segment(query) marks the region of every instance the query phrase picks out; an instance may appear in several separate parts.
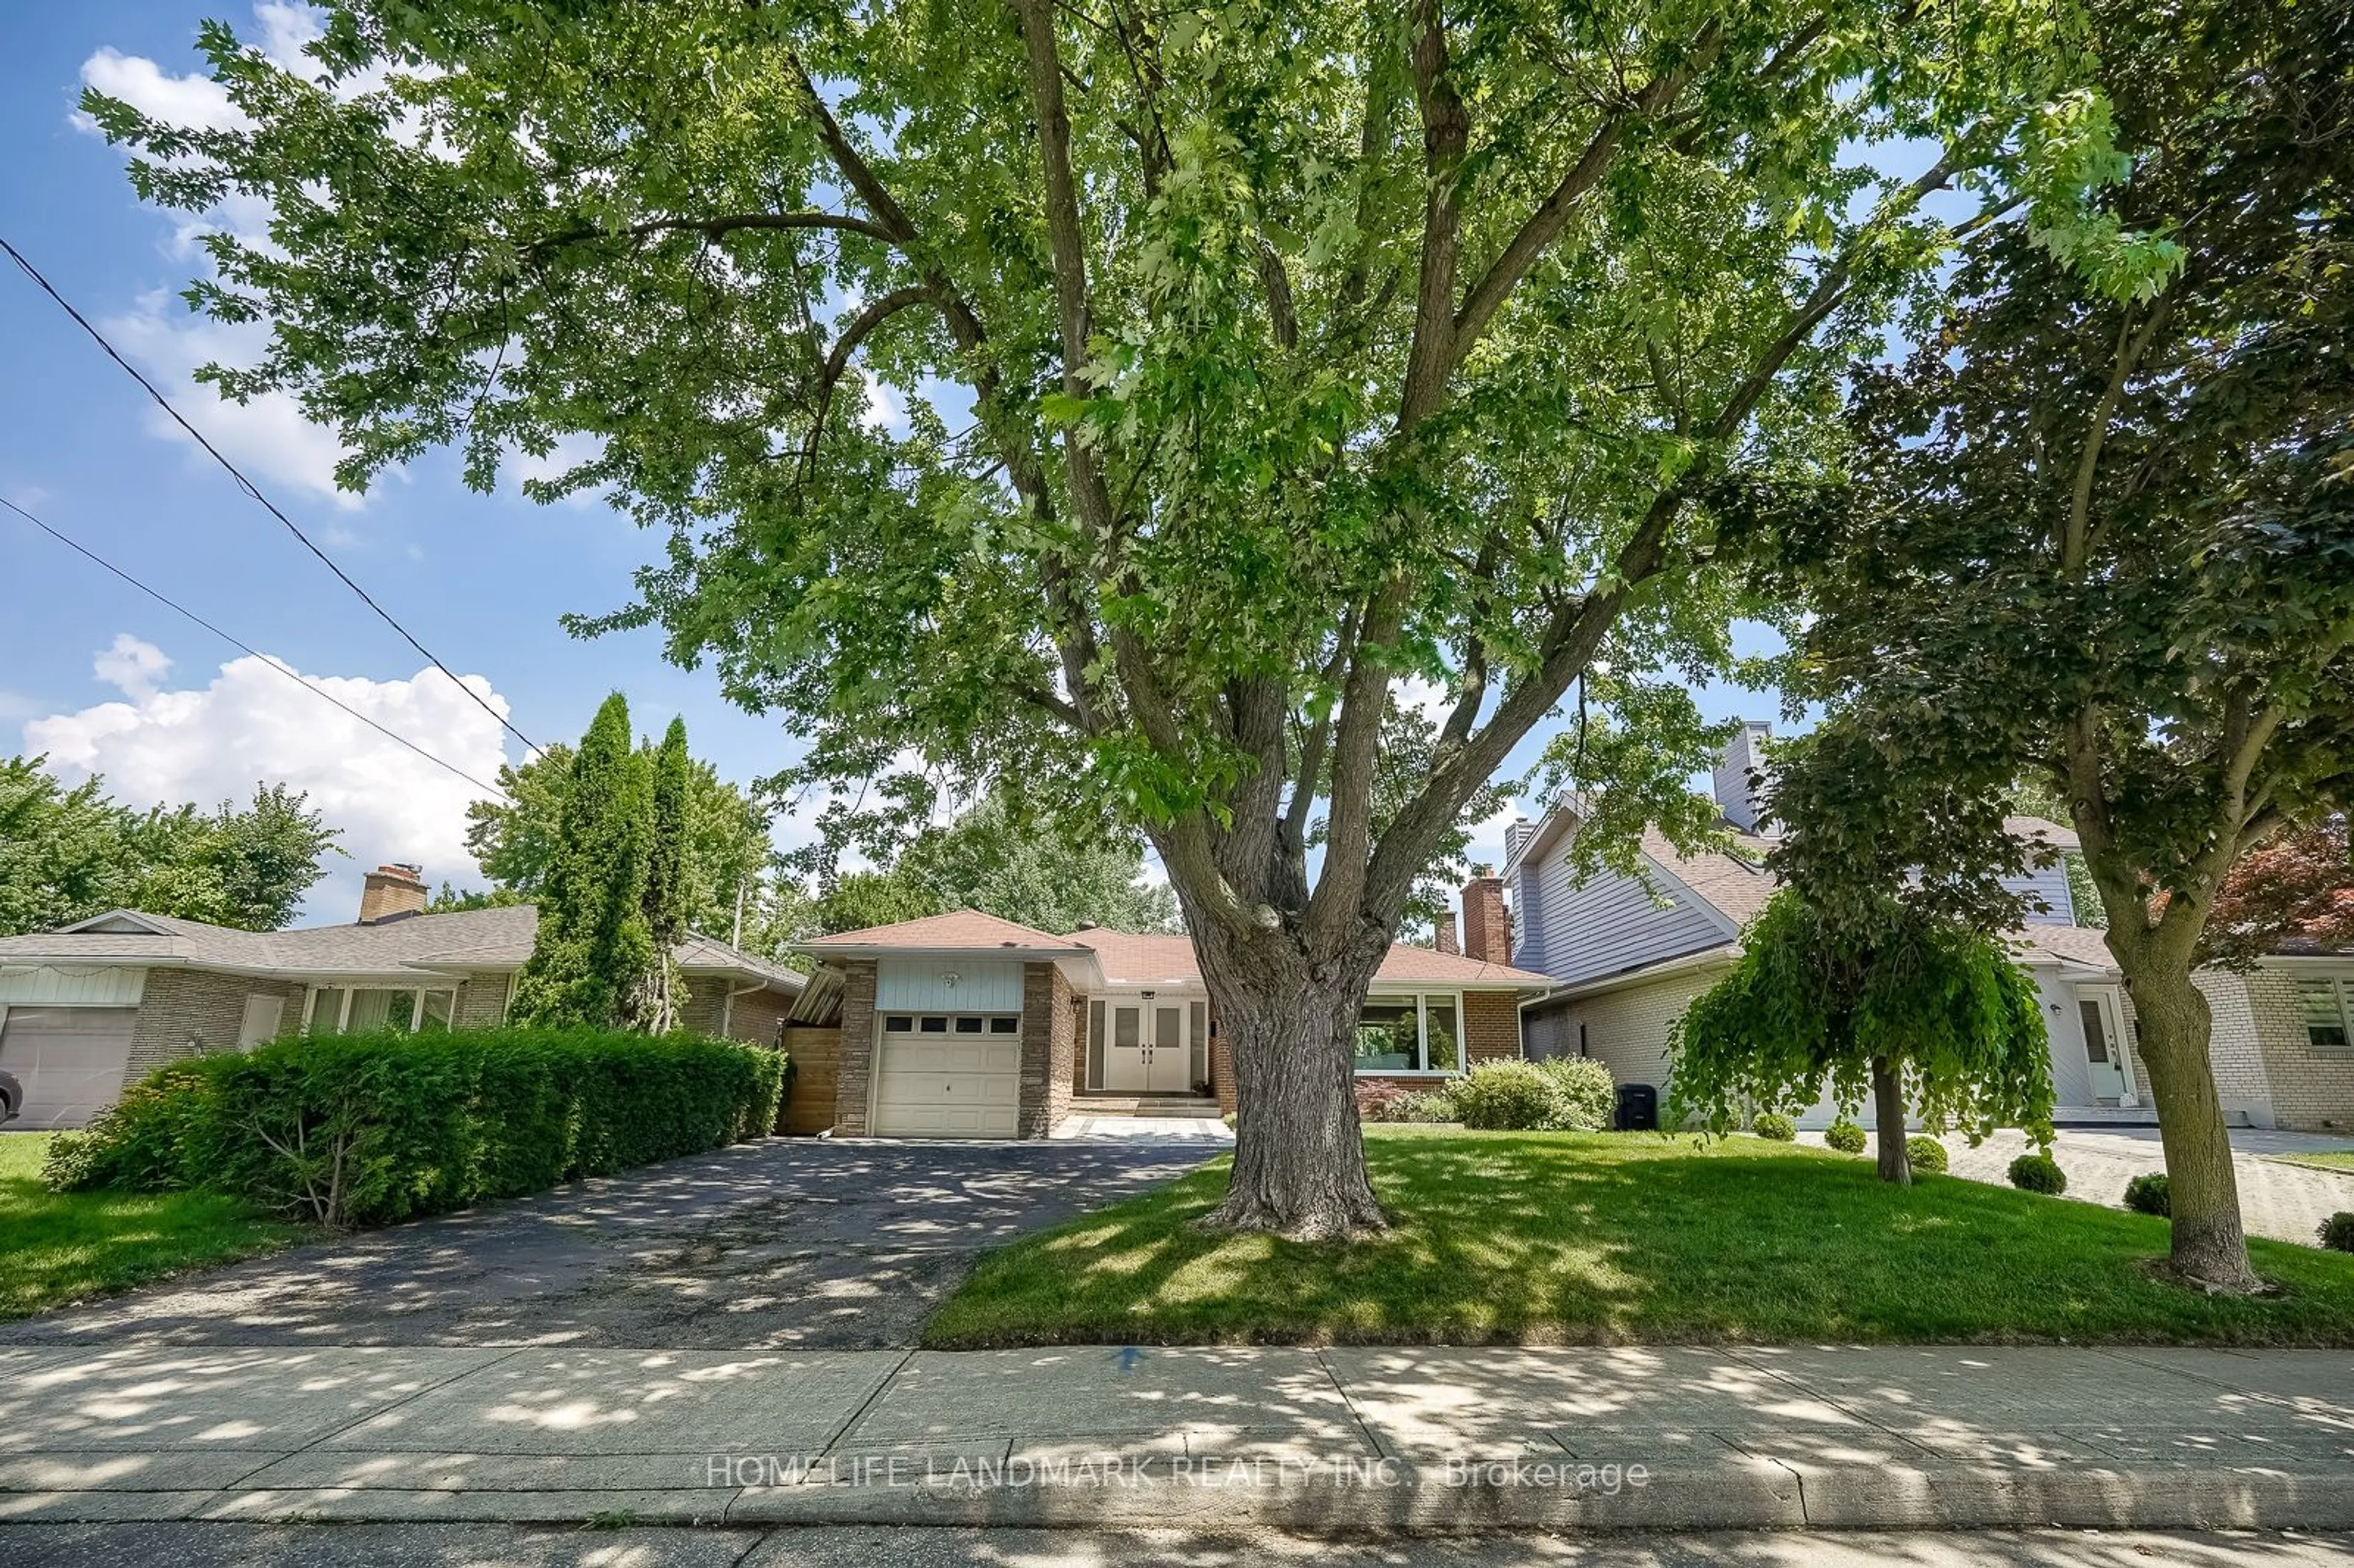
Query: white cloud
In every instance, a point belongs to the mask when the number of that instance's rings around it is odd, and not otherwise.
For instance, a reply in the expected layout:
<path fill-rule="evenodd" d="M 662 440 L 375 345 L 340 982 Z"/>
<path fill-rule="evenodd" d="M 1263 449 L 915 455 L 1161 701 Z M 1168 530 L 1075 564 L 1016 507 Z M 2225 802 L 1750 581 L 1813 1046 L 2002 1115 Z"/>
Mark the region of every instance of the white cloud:
<path fill-rule="evenodd" d="M 260 324 L 226 324 L 184 313 L 168 292 L 158 291 L 141 296 L 133 312 L 104 320 L 101 329 L 161 385 L 178 408 L 232 461 L 265 481 L 276 480 L 346 509 L 360 507 L 363 497 L 336 488 L 333 471 L 345 451 L 334 431 L 308 421 L 292 396 L 270 392 L 242 404 L 221 398 L 212 387 L 195 382 L 194 372 L 205 364 L 249 365 L 263 354 L 268 330 Z M 188 436 L 159 408 L 150 408 L 145 420 L 150 433 L 193 447 Z"/>
<path fill-rule="evenodd" d="M 186 128 L 220 130 L 241 128 L 250 123 L 231 103 L 225 89 L 209 78 L 199 73 L 171 75 L 151 58 L 124 55 L 111 47 L 102 47 L 82 63 L 80 78 L 86 87 L 126 102 L 147 116 Z M 71 121 L 79 128 L 94 134 L 97 123 L 77 110 Z"/>
<path fill-rule="evenodd" d="M 97 654 L 93 667 L 99 679 L 120 689 L 132 697 L 142 700 L 154 695 L 158 683 L 174 663 L 160 649 L 127 632 L 118 633 L 110 648 Z"/>
<path fill-rule="evenodd" d="M 865 367 L 860 366 L 859 372 L 864 380 L 865 390 L 864 405 L 860 417 L 861 422 L 865 428 L 904 430 L 909 423 L 905 403 L 900 394 L 885 385 Z"/>
<path fill-rule="evenodd" d="M 26 723 L 24 744 L 70 779 L 102 773 L 110 796 L 132 805 L 249 800 L 257 782 L 282 783 L 307 793 L 350 857 L 327 857 L 328 878 L 310 892 L 304 918 L 329 924 L 355 917 L 362 872 L 384 860 L 419 862 L 430 880 L 481 885 L 480 871 L 463 847 L 464 808 L 482 792 L 285 678 L 282 662 L 245 656 L 222 665 L 207 686 L 175 691 L 161 688 L 170 661 L 160 650 L 125 633 L 95 660 L 97 675 L 122 692 L 123 699 Z M 498 721 L 439 672 L 428 669 L 410 680 L 376 681 L 362 677 L 310 677 L 345 704 L 481 780 L 491 781 L 503 758 Z M 507 706 L 482 677 L 468 676 L 465 683 L 503 714 Z"/>

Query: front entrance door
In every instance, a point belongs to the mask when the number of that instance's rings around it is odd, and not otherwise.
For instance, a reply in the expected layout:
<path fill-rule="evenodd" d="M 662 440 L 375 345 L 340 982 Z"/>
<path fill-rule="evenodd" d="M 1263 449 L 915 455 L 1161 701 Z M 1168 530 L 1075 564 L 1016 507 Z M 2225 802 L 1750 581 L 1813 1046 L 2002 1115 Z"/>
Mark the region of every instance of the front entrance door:
<path fill-rule="evenodd" d="M 1112 1002 L 1106 1009 L 1106 1033 L 1101 1089 L 1140 1094 L 1182 1094 L 1191 1091 L 1188 1009 L 1182 1001 Z"/>
<path fill-rule="evenodd" d="M 2096 1103 L 2127 1105 L 2133 1104 L 2132 1091 L 2125 1065 L 2125 1049 L 2117 996 L 2113 988 L 2079 987 L 2077 994 L 2080 1022 L 2084 1033 L 2091 1089 Z"/>

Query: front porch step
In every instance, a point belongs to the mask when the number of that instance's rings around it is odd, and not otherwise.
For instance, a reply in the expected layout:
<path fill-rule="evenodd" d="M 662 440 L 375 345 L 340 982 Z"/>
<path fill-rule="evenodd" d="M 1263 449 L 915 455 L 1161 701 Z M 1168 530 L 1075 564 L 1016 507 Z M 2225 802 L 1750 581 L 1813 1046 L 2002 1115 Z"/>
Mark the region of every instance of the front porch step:
<path fill-rule="evenodd" d="M 1073 1097 L 1068 1114 L 1076 1116 L 1112 1116 L 1217 1120 L 1222 1115 L 1215 1099 L 1192 1096 L 1162 1097 L 1083 1094 Z"/>

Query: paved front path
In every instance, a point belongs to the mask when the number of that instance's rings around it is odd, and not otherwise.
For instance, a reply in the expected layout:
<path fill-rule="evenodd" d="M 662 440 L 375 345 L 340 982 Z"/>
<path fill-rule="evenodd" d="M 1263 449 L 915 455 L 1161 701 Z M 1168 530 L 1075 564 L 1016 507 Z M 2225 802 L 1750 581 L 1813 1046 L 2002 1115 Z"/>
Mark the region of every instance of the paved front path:
<path fill-rule="evenodd" d="M 54 1347 L 0 1350 L 0 1520 L 302 1520 L 765 1524 L 898 1523 L 1282 1529 L 1317 1533 L 1624 1528 L 2342 1528 L 2354 1524 L 2354 1352 L 2042 1348 L 1198 1349 L 1068 1348 L 996 1352 Z"/>
<path fill-rule="evenodd" d="M 2354 1149 L 2348 1139 L 2295 1133 L 2235 1128 L 2232 1133 L 2243 1224 L 2249 1234 L 2314 1245 L 2320 1223 L 2334 1212 L 2354 1209 L 2354 1174 L 2286 1165 L 2264 1156 L 2277 1153 Z M 2136 1175 L 2165 1170 L 2157 1128 L 2061 1128 L 2052 1152 L 2070 1181 L 2067 1196 L 2122 1209 L 2125 1186 Z M 1974 1150 L 1959 1137 L 1946 1138 L 1953 1174 L 2007 1186 L 2009 1162 L 2031 1147 L 2022 1133 L 2003 1130 Z"/>
<path fill-rule="evenodd" d="M 1108 1142 L 991 1144 L 774 1139 L 657 1165 L 478 1211 L 359 1234 L 0 1327 L 0 1343 L 386 1346 L 662 1345 L 674 1349 L 911 1346 L 928 1312 L 962 1280 L 978 1254 L 1024 1233 L 1164 1182 L 1215 1152 L 1214 1147 Z"/>

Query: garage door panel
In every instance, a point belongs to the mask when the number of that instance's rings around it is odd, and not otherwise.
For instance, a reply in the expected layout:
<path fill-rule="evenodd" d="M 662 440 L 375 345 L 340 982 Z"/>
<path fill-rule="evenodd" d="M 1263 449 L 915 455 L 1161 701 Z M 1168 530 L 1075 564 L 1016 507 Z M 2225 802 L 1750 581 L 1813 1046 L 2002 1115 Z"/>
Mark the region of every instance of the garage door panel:
<path fill-rule="evenodd" d="M 0 1027 L 0 1069 L 14 1075 L 24 1087 L 27 1101 L 13 1128 L 34 1129 L 81 1127 L 119 1097 L 125 1078 L 136 1008 L 11 1007 Z"/>
<path fill-rule="evenodd" d="M 878 1044 L 873 1129 L 877 1135 L 962 1138 L 1011 1138 L 1017 1135 L 1021 1056 L 1018 1035 L 909 1032 L 885 1032 Z"/>

